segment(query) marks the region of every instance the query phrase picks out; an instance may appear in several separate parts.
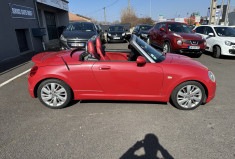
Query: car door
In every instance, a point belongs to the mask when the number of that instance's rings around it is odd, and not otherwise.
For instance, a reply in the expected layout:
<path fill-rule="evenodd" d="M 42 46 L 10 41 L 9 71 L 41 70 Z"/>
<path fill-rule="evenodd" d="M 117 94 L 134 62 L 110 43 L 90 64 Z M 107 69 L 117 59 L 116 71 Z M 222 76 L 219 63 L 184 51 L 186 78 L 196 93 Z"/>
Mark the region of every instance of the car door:
<path fill-rule="evenodd" d="M 154 28 L 150 31 L 150 35 L 151 41 L 152 43 L 157 44 L 157 39 L 158 33 L 160 30 L 159 31 L 161 24 L 162 23 L 157 23 L 159 24 L 156 24 Z"/>
<path fill-rule="evenodd" d="M 205 29 L 205 33 L 204 36 L 206 40 L 207 44 L 208 49 L 207 47 L 206 50 L 210 51 L 211 50 L 212 51 L 214 45 L 215 39 L 216 38 L 215 35 L 215 33 L 213 29 L 209 26 L 208 25 Z M 209 36 L 209 33 L 213 33 L 214 35 L 214 36 Z"/>
<path fill-rule="evenodd" d="M 163 77 L 163 72 L 161 67 L 157 66 L 157 64 L 155 63 L 146 63 L 146 65 L 139 67 L 136 62 L 117 62 L 111 61 L 113 62 L 97 61 L 99 62 L 95 62 L 92 68 L 95 77 L 98 82 L 103 90 L 105 94 L 114 95 L 119 95 L 123 96 L 128 95 L 153 95 L 155 96 L 160 95 L 162 87 Z"/>
<path fill-rule="evenodd" d="M 166 24 L 164 23 L 163 22 L 159 29 L 157 36 L 157 43 L 159 46 L 163 46 L 164 40 L 165 40 L 166 30 Z M 164 28 L 164 31 L 160 31 L 160 28 Z"/>

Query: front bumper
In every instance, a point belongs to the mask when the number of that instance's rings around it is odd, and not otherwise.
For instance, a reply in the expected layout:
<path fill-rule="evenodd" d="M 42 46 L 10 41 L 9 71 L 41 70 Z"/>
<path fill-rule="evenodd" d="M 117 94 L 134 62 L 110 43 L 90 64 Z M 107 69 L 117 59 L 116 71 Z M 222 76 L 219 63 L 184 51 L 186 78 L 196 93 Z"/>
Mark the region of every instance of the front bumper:
<path fill-rule="evenodd" d="M 206 45 L 204 45 L 204 41 L 202 40 L 197 41 L 193 40 L 178 39 L 174 39 L 171 43 L 172 48 L 171 48 L 173 52 L 184 54 L 185 53 L 200 54 L 201 54 L 205 51 Z M 177 40 L 181 40 L 184 42 L 181 45 L 177 44 Z M 190 47 L 197 47 L 200 49 L 190 49 Z M 196 44 L 191 43 L 193 42 L 196 42 Z"/>
<path fill-rule="evenodd" d="M 70 40 L 64 41 L 60 40 L 61 44 L 61 47 L 68 48 L 66 49 L 73 48 L 85 48 L 86 46 L 86 44 L 88 40 Z"/>
<path fill-rule="evenodd" d="M 177 50 L 174 50 L 174 52 L 182 54 L 186 54 L 184 53 L 189 54 L 201 54 L 206 50 L 198 49 L 200 50 L 188 49 L 181 49 Z"/>
<path fill-rule="evenodd" d="M 208 96 L 206 102 L 207 103 L 211 101 L 215 96 L 216 88 L 216 81 L 214 82 L 210 81 L 208 88 L 207 86 L 208 90 Z"/>
<path fill-rule="evenodd" d="M 110 42 L 124 42 L 125 40 L 125 36 L 120 35 L 118 36 L 113 36 L 115 35 L 108 36 L 107 34 L 107 41 Z"/>
<path fill-rule="evenodd" d="M 221 55 L 231 56 L 235 56 L 235 45 L 230 46 L 226 45 L 222 45 L 221 48 Z"/>

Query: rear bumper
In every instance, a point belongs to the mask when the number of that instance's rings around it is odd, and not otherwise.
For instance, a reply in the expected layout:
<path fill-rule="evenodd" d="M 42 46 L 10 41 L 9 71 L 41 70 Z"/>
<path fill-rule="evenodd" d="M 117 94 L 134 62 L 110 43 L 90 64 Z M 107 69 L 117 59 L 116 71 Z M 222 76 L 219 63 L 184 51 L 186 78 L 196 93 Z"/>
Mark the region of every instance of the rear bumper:
<path fill-rule="evenodd" d="M 35 98 L 34 91 L 34 87 L 32 87 L 32 83 L 33 83 L 32 79 L 29 75 L 28 80 L 28 91 L 31 97 L 34 98 Z"/>

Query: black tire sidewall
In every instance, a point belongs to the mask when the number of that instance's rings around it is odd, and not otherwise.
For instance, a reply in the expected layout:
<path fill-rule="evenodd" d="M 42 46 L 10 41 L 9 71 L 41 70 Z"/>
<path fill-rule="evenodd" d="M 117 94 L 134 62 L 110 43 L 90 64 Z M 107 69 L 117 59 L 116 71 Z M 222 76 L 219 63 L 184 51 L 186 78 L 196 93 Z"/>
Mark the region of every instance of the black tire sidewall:
<path fill-rule="evenodd" d="M 171 53 L 171 46 L 169 42 L 164 42 L 163 47 L 163 49 L 166 44 L 167 46 L 167 52 L 165 53 Z"/>
<path fill-rule="evenodd" d="M 170 99 L 173 105 L 177 108 L 183 110 L 191 110 L 195 109 L 199 106 L 201 105 L 204 100 L 204 99 L 206 96 L 204 87 L 198 82 L 194 81 L 188 81 L 183 83 L 182 83 L 175 87 L 175 88 L 172 92 Z M 177 94 L 180 89 L 185 86 L 187 85 L 194 85 L 200 88 L 202 92 L 202 97 L 200 102 L 195 107 L 189 108 L 185 108 L 180 106 L 177 101 Z"/>
<path fill-rule="evenodd" d="M 214 46 L 213 51 L 213 57 L 215 58 L 219 58 L 221 54 L 221 50 L 219 46 Z M 215 52 L 216 49 L 216 54 Z"/>
<path fill-rule="evenodd" d="M 72 98 L 72 92 L 70 87 L 64 82 L 60 80 L 56 79 L 48 79 L 44 81 L 39 85 L 39 86 L 37 90 L 37 95 L 41 103 L 45 105 L 46 107 L 54 109 L 60 109 L 65 107 L 71 102 Z M 48 105 L 42 100 L 41 95 L 41 91 L 42 87 L 46 85 L 47 84 L 49 83 L 57 83 L 64 87 L 64 90 L 65 88 L 67 94 L 67 98 L 65 102 L 65 103 L 60 106 L 56 107 L 51 107 L 53 106 Z"/>

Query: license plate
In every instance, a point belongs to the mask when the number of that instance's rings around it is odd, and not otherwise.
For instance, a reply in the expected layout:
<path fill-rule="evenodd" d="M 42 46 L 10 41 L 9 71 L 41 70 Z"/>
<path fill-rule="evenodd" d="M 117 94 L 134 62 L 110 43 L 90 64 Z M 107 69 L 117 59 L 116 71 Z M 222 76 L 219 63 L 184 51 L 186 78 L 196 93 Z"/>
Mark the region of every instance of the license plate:
<path fill-rule="evenodd" d="M 197 50 L 200 49 L 200 46 L 189 46 L 189 49 L 193 49 Z"/>
<path fill-rule="evenodd" d="M 112 39 L 120 39 L 120 37 L 115 37 Z"/>
<path fill-rule="evenodd" d="M 84 45 L 84 43 L 71 43 L 71 46 L 77 47 L 80 46 L 78 47 L 83 47 Z"/>

